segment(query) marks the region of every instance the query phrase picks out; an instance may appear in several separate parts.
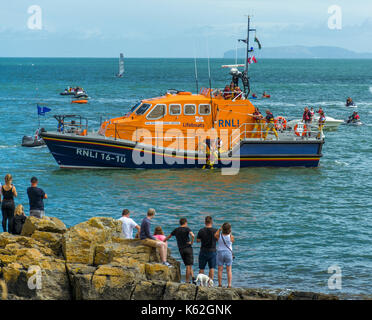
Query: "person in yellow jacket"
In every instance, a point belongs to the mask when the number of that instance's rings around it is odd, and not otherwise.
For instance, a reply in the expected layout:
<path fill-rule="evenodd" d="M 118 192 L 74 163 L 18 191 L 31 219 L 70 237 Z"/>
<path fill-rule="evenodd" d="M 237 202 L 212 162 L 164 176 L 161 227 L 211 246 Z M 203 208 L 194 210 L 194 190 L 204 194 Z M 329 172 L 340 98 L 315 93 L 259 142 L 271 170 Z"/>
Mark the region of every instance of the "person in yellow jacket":
<path fill-rule="evenodd" d="M 262 136 L 262 124 L 261 122 L 264 118 L 262 114 L 260 112 L 258 108 L 256 108 L 253 114 L 247 114 L 253 117 L 254 125 L 254 126 L 251 133 L 251 138 L 253 137 L 256 132 L 256 134 L 259 133 L 261 138 Z"/>
<path fill-rule="evenodd" d="M 325 115 L 323 111 L 322 112 L 321 110 L 320 115 L 318 122 L 318 132 L 319 130 L 317 137 L 317 139 L 321 139 L 323 136 L 323 130 L 325 123 L 326 119 Z"/>
<path fill-rule="evenodd" d="M 278 140 L 278 134 L 275 128 L 275 122 L 273 114 L 269 111 L 271 110 L 266 110 L 266 118 L 265 116 L 266 124 L 266 130 L 264 136 L 264 140 L 266 140 L 267 135 L 269 131 L 273 131 L 275 135 L 277 140 Z"/>

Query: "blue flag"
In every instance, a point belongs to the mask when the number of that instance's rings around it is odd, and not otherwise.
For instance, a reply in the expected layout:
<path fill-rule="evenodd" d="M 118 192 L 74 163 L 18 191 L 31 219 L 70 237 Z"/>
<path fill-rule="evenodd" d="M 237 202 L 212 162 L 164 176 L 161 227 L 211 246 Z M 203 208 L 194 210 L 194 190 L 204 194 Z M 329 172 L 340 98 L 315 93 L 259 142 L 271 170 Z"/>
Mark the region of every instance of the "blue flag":
<path fill-rule="evenodd" d="M 41 107 L 37 104 L 38 115 L 45 116 L 45 113 L 49 112 L 50 110 L 51 112 L 51 109 L 46 107 Z"/>

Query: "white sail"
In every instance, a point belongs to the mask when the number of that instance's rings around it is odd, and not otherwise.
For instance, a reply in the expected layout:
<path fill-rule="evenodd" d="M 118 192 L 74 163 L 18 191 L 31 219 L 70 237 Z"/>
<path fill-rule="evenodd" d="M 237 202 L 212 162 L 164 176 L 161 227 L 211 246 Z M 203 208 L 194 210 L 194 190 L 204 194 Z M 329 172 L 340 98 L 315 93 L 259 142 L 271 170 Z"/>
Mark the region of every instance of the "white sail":
<path fill-rule="evenodd" d="M 118 75 L 119 77 L 123 76 L 124 72 L 124 58 L 123 53 L 120 53 L 119 64 L 119 71 Z"/>

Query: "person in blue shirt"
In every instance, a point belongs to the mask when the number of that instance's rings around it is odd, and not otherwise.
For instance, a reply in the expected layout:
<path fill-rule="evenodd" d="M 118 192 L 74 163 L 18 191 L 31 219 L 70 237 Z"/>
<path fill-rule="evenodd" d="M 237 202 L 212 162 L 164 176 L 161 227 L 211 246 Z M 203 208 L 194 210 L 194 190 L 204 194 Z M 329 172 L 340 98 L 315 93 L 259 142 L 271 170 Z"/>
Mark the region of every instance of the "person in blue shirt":
<path fill-rule="evenodd" d="M 151 221 L 152 219 L 155 215 L 155 209 L 150 208 L 147 213 L 147 215 L 142 221 L 140 229 L 140 239 L 143 240 L 143 244 L 149 246 L 149 247 L 158 248 L 159 250 L 160 258 L 163 264 L 169 267 L 173 267 L 167 262 L 167 245 L 163 242 L 156 239 L 151 232 Z"/>

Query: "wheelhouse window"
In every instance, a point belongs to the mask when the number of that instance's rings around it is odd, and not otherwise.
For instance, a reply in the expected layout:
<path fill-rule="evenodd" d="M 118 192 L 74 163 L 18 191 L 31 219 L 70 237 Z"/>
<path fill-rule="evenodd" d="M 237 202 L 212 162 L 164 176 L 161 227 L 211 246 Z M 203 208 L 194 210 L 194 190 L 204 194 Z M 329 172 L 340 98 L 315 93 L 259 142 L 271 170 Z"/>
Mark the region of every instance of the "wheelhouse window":
<path fill-rule="evenodd" d="M 184 107 L 184 115 L 195 115 L 196 113 L 196 106 L 192 104 L 185 104 Z"/>
<path fill-rule="evenodd" d="M 162 118 L 166 113 L 166 105 L 162 104 L 157 104 L 149 113 L 146 118 L 150 120 L 156 120 Z"/>
<path fill-rule="evenodd" d="M 130 110 L 130 113 L 134 112 L 141 104 L 141 102 L 139 102 L 133 106 Z"/>
<path fill-rule="evenodd" d="M 143 115 L 151 106 L 151 104 L 147 104 L 145 103 L 143 104 L 137 109 L 136 114 L 139 115 Z"/>
<path fill-rule="evenodd" d="M 169 107 L 169 114 L 172 115 L 181 115 L 181 105 L 177 104 L 170 104 Z"/>
<path fill-rule="evenodd" d="M 211 108 L 209 104 L 200 104 L 199 107 L 199 114 L 202 115 L 209 115 L 211 111 Z"/>

